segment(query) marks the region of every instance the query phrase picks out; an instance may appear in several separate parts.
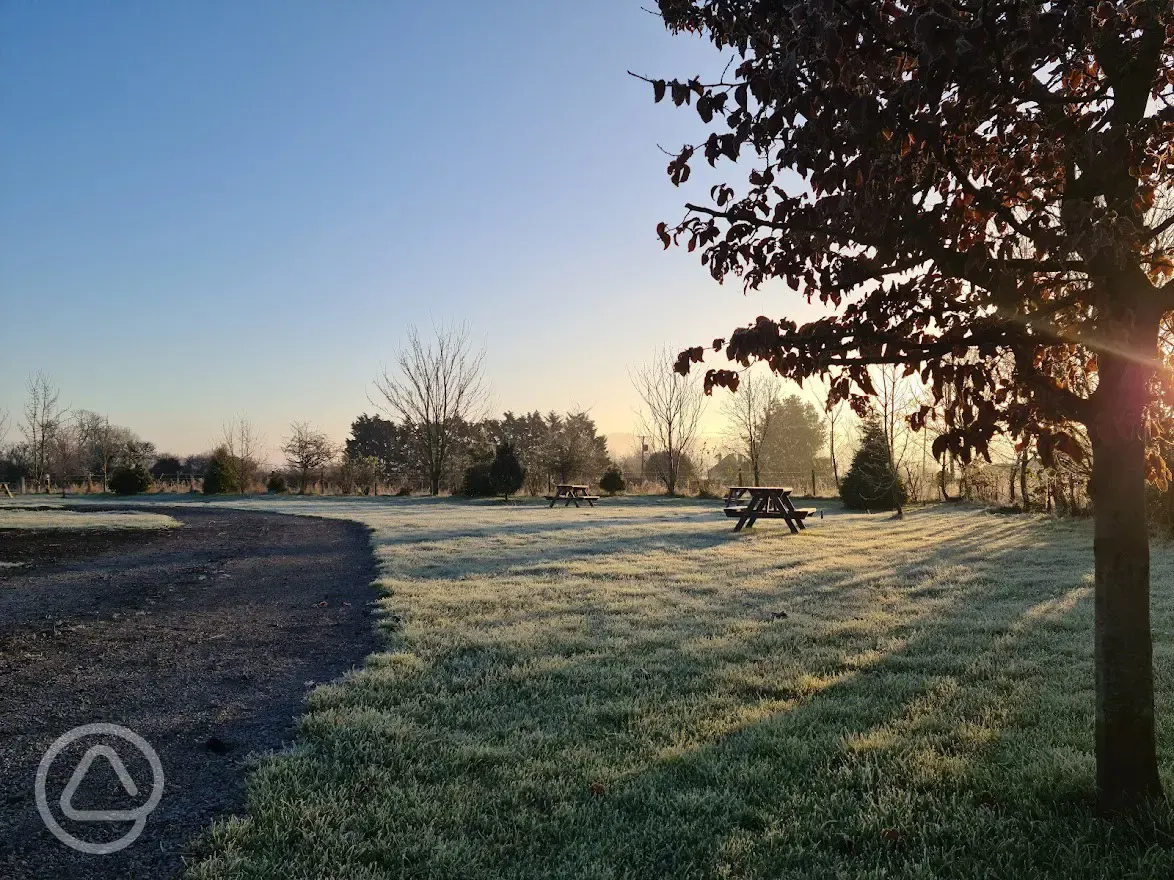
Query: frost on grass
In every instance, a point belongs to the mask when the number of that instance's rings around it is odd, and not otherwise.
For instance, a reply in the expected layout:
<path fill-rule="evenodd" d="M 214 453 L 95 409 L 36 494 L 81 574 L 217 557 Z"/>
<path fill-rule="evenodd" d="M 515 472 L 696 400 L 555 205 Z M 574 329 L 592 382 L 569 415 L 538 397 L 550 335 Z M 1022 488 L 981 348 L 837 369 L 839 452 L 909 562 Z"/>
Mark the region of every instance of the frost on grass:
<path fill-rule="evenodd" d="M 157 529 L 178 527 L 180 523 L 172 517 L 160 514 L 135 512 L 107 511 L 83 512 L 55 509 L 25 509 L 9 507 L 0 507 L 0 529 L 67 529 L 71 530 L 110 529 Z"/>
<path fill-rule="evenodd" d="M 253 779 L 248 817 L 215 827 L 194 877 L 655 877 L 1146 878 L 1174 876 L 1174 846 L 1149 825 L 1122 835 L 1093 818 L 1091 536 L 1089 524 L 938 508 L 909 512 L 904 521 L 836 512 L 796 537 L 774 521 L 737 536 L 715 506 L 690 501 L 610 500 L 592 510 L 474 505 L 432 500 L 271 500 L 236 505 L 356 519 L 370 526 L 380 568 L 387 650 L 342 681 L 315 691 L 294 752 L 264 762 Z M 1153 560 L 1159 734 L 1165 783 L 1174 788 L 1174 601 L 1170 588 L 1174 555 L 1159 546 Z"/>

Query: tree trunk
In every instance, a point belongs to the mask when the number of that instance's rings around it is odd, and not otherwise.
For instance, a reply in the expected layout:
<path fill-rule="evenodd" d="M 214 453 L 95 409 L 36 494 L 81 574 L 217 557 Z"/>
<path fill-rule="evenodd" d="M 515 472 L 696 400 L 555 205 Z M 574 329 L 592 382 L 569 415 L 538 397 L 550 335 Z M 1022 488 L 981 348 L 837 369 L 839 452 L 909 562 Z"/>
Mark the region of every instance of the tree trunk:
<path fill-rule="evenodd" d="M 1125 811 L 1162 795 L 1156 755 L 1149 589 L 1149 549 L 1145 502 L 1146 456 L 1141 404 L 1145 397 L 1146 370 L 1142 365 L 1101 356 L 1099 396 L 1109 401 L 1096 425 L 1091 426 L 1094 453 L 1091 489 L 1094 507 L 1096 716 L 1095 731 L 1098 802 L 1105 812 Z"/>
<path fill-rule="evenodd" d="M 1025 451 L 1022 462 L 1020 473 L 1020 492 L 1022 501 L 1023 511 L 1026 513 L 1030 511 L 1030 501 L 1028 491 L 1028 465 L 1029 457 Z"/>

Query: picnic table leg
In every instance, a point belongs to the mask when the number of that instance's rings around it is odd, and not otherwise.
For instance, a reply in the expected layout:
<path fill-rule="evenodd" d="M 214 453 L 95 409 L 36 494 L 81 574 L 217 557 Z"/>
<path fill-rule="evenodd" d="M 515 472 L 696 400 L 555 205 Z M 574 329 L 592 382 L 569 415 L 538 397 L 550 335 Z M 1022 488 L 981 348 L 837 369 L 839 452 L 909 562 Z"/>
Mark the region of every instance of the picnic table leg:
<path fill-rule="evenodd" d="M 550 507 L 553 508 L 558 500 L 557 496 L 556 496 L 551 500 L 550 505 Z"/>
<path fill-rule="evenodd" d="M 795 507 L 789 496 L 784 496 L 782 500 L 786 510 L 786 519 L 791 529 L 792 533 L 797 533 L 801 530 L 805 530 L 805 526 L 802 519 L 798 515 Z"/>
<path fill-rule="evenodd" d="M 734 528 L 734 532 L 738 532 L 742 530 L 746 523 L 749 516 L 748 512 L 744 512 L 739 518 Z"/>
<path fill-rule="evenodd" d="M 751 527 L 755 524 L 759 513 L 765 512 L 769 501 L 768 497 L 764 497 L 757 500 L 752 498 L 751 502 L 747 505 L 748 521 L 746 524 Z"/>

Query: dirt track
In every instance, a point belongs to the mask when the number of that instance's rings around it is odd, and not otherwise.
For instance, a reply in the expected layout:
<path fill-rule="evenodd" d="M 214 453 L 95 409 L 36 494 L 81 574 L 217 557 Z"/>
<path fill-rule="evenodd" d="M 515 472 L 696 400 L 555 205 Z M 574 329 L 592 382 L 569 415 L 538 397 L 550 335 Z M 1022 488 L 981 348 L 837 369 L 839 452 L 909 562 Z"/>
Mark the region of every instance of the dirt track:
<path fill-rule="evenodd" d="M 27 568 L 0 568 L 0 878 L 163 878 L 181 869 L 184 848 L 213 818 L 242 809 L 247 755 L 288 743 L 309 687 L 338 677 L 379 647 L 373 613 L 375 567 L 365 530 L 355 524 L 291 516 L 186 508 L 165 510 L 185 525 L 165 532 L 0 532 L 0 561 L 32 562 Z M 138 841 L 118 854 L 84 855 L 64 846 L 45 829 L 34 802 L 34 779 L 42 754 L 56 738 L 77 725 L 106 721 L 130 727 L 158 751 L 167 781 L 162 798 Z M 72 799 L 78 809 L 122 809 L 139 805 L 151 787 L 151 768 L 131 748 L 112 741 L 132 777 L 147 790 L 131 805 L 109 762 L 97 760 Z M 60 794 L 85 750 L 101 740 L 83 740 L 54 761 L 47 788 L 49 805 L 56 811 Z M 54 813 L 66 830 L 94 843 L 119 838 L 131 824 L 74 822 Z"/>

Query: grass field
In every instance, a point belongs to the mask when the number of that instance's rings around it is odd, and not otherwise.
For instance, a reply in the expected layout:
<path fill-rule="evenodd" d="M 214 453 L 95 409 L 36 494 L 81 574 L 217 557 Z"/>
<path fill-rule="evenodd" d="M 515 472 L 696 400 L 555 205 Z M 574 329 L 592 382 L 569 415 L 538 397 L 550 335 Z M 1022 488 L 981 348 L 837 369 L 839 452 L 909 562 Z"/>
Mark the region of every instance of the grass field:
<path fill-rule="evenodd" d="M 388 649 L 341 683 L 316 689 L 296 748 L 263 762 L 252 781 L 248 818 L 220 824 L 202 842 L 195 878 L 881 878 L 1162 878 L 1174 876 L 1174 824 L 1168 812 L 1128 826 L 1097 821 L 1093 813 L 1090 524 L 936 508 L 914 511 L 901 523 L 879 516 L 835 514 L 796 537 L 775 521 L 738 536 L 710 504 L 648 500 L 607 501 L 594 511 L 373 500 L 257 501 L 252 506 L 358 519 L 371 526 L 381 568 Z M 1154 557 L 1155 633 L 1163 781 L 1174 788 L 1174 553 L 1159 547 Z"/>
<path fill-rule="evenodd" d="M 5 505 L 0 507 L 0 530 L 15 529 L 89 530 L 94 529 L 151 529 L 179 527 L 180 523 L 172 517 L 160 514 L 121 511 L 115 512 L 100 511 L 90 512 L 73 511 L 43 507 L 33 508 Z"/>

